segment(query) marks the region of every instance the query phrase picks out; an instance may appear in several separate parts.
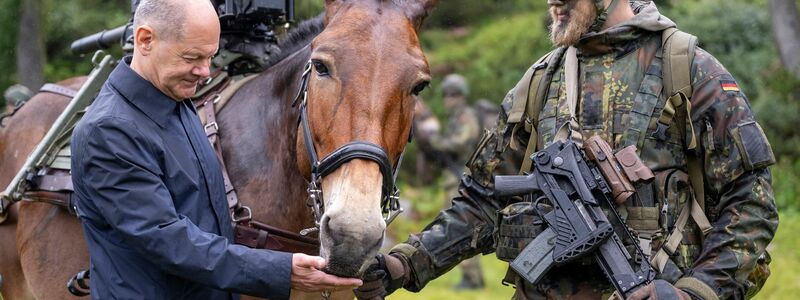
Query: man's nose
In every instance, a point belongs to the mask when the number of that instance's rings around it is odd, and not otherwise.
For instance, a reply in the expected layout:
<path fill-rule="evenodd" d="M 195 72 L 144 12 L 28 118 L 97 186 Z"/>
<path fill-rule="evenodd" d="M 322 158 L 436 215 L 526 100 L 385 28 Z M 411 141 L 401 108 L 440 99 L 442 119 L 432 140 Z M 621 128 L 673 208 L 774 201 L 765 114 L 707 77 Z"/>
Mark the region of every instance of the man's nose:
<path fill-rule="evenodd" d="M 210 75 L 210 64 L 206 63 L 203 64 L 198 66 L 194 67 L 192 71 L 193 75 L 203 78 L 209 77 Z"/>

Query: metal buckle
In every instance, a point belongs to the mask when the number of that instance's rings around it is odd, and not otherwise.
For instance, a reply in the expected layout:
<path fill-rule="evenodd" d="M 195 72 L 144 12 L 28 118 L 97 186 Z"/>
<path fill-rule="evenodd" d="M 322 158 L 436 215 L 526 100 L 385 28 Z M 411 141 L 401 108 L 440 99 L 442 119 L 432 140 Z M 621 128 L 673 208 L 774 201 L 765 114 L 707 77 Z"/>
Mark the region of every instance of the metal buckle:
<path fill-rule="evenodd" d="M 319 187 L 318 180 L 313 180 L 309 182 L 307 190 L 308 196 L 307 202 L 307 206 L 311 207 L 314 217 L 315 227 L 306 228 L 300 231 L 300 235 L 305 236 L 313 232 L 319 231 L 320 225 L 320 221 L 323 213 L 324 207 L 322 203 L 322 191 Z"/>
<path fill-rule="evenodd" d="M 239 223 L 239 222 L 252 220 L 252 213 L 251 209 L 247 206 L 242 206 L 238 209 L 234 210 L 231 214 L 232 219 L 234 223 Z M 243 210 L 247 213 L 241 218 L 237 218 L 237 212 L 241 212 Z"/>
<path fill-rule="evenodd" d="M 399 196 L 399 190 L 395 185 L 392 195 L 388 196 L 387 202 L 387 206 L 385 211 L 387 211 L 387 215 L 384 219 L 387 227 L 398 215 L 404 212 L 404 208 L 400 207 Z"/>
<path fill-rule="evenodd" d="M 212 122 L 212 123 L 205 124 L 204 129 L 207 134 L 209 132 L 209 128 L 213 127 L 214 129 L 214 131 L 218 131 L 219 128 L 217 123 L 216 122 Z"/>
<path fill-rule="evenodd" d="M 221 99 L 221 95 L 220 94 L 216 94 L 213 98 L 213 100 L 211 100 L 213 104 L 217 104 Z"/>
<path fill-rule="evenodd" d="M 396 210 L 393 210 L 389 212 L 385 219 L 386 225 L 387 226 L 391 224 L 397 216 L 404 212 L 404 209 L 401 207 Z"/>

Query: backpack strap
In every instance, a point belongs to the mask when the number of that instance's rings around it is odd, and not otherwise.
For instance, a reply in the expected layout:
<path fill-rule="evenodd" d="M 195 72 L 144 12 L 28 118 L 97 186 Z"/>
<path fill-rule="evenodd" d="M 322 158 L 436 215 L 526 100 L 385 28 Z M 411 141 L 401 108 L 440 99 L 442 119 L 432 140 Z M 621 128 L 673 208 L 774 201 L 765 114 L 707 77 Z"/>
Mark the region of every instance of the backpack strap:
<path fill-rule="evenodd" d="M 681 116 L 686 122 L 680 126 L 685 126 L 687 149 L 692 150 L 696 148 L 697 143 L 691 119 L 691 104 L 690 100 L 693 93 L 693 88 L 691 84 L 691 68 L 697 44 L 697 38 L 690 34 L 674 28 L 665 29 L 662 33 L 663 68 L 662 72 L 663 84 L 668 100 L 659 118 L 654 136 L 662 139 L 679 109 Z"/>
<path fill-rule="evenodd" d="M 566 47 L 560 47 L 549 53 L 538 60 L 529 70 L 530 76 L 527 86 L 520 89 L 520 84 L 525 82 L 525 76 L 515 90 L 515 102 L 512 106 L 512 113 L 514 112 L 514 108 L 519 102 L 523 102 L 516 121 L 517 123 L 515 130 L 521 126 L 530 126 L 530 137 L 527 144 L 522 165 L 519 172 L 521 174 L 530 171 L 532 163 L 530 156 L 536 151 L 538 142 L 538 135 L 537 131 L 538 123 L 538 116 L 541 111 L 547 96 L 548 87 L 554 74 L 559 67 L 559 63 L 566 50 Z M 523 114 L 527 115 L 531 124 L 521 124 Z M 512 114 L 509 114 L 509 124 L 512 120 Z M 520 100 L 525 98 L 525 102 Z M 514 139 L 512 137 L 512 143 L 514 143 Z M 512 136 L 516 133 L 512 132 Z"/>
<path fill-rule="evenodd" d="M 703 167 L 697 148 L 696 137 L 691 119 L 691 99 L 693 91 L 691 84 L 691 68 L 697 43 L 697 37 L 674 28 L 669 28 L 662 33 L 662 50 L 664 54 L 664 66 L 662 75 L 666 94 L 669 98 L 659 118 L 655 133 L 656 137 L 666 132 L 675 117 L 680 121 L 678 125 L 686 135 L 687 166 L 691 185 L 694 193 L 680 213 L 677 219 L 673 230 L 666 239 L 664 244 L 651 259 L 651 262 L 658 271 L 662 272 L 670 255 L 674 254 L 683 238 L 683 234 L 690 215 L 702 232 L 704 237 L 711 229 L 711 225 L 705 213 L 704 199 L 705 201 Z"/>

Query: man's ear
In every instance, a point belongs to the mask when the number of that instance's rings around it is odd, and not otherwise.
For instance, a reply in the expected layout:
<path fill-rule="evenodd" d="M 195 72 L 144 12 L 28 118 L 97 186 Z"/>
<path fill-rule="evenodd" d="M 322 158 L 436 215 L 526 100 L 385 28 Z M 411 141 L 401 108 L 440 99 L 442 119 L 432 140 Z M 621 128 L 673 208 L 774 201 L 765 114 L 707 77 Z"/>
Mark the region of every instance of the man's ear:
<path fill-rule="evenodd" d="M 143 25 L 135 28 L 134 32 L 135 50 L 145 56 L 149 55 L 155 42 L 155 33 L 152 27 L 148 25 Z"/>

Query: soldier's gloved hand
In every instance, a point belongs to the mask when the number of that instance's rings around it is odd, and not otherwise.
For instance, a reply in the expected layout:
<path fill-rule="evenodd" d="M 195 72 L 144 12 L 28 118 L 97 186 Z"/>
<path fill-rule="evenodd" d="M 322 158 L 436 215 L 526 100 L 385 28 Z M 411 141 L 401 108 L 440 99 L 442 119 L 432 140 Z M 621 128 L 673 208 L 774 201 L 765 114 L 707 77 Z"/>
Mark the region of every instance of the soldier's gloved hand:
<path fill-rule="evenodd" d="M 382 299 L 396 290 L 404 286 L 409 279 L 409 271 L 400 258 L 391 255 L 384 255 L 380 253 L 373 259 L 373 261 L 367 269 L 362 277 L 364 284 L 354 290 L 356 297 L 361 300 L 367 300 Z"/>
<path fill-rule="evenodd" d="M 627 300 L 640 300 L 644 299 L 657 300 L 677 299 L 684 300 L 691 300 L 692 298 L 689 294 L 682 290 L 675 287 L 665 280 L 658 279 L 645 286 L 636 291 L 627 298 Z"/>

